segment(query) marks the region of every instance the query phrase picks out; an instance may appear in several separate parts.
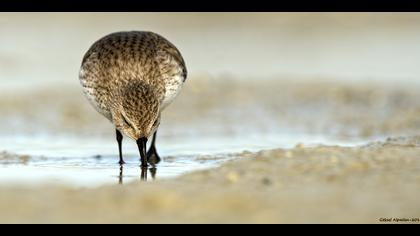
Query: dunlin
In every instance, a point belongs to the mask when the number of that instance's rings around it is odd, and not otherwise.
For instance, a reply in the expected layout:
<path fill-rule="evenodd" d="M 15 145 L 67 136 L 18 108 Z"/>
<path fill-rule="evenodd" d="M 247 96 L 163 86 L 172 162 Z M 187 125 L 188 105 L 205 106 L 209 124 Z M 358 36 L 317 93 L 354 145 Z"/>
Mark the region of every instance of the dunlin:
<path fill-rule="evenodd" d="M 102 38 L 93 44 L 84 56 L 81 67 L 79 77 L 85 95 L 96 110 L 112 122 L 116 128 L 116 134 L 119 150 L 120 164 L 124 163 L 122 152 L 122 144 L 123 134 L 136 141 L 140 153 L 142 167 L 146 167 L 148 163 L 158 163 L 160 159 L 155 146 L 157 130 L 161 119 L 161 113 L 178 95 L 187 77 L 187 72 L 184 60 L 178 49 L 170 42 L 156 33 L 139 31 L 113 33 Z M 146 153 L 147 142 L 153 134 L 151 148 Z"/>

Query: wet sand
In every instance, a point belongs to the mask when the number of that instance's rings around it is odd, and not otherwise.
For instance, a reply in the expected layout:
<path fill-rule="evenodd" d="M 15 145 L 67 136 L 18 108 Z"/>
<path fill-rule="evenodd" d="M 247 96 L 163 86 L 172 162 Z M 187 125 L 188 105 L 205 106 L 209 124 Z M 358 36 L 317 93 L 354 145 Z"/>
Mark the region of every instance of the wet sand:
<path fill-rule="evenodd" d="M 133 169 L 128 173 L 135 176 L 121 185 L 117 184 L 118 166 L 115 166 L 115 183 L 103 186 L 77 187 L 63 183 L 27 185 L 0 183 L 0 223 L 30 222 L 37 223 L 188 223 L 381 223 L 379 218 L 420 218 L 418 199 L 420 192 L 420 137 L 411 135 L 420 132 L 420 95 L 414 87 L 377 84 L 340 83 L 317 79 L 304 81 L 295 81 L 286 79 L 263 82 L 196 78 L 190 82 L 177 101 L 165 113 L 161 129 L 161 139 L 165 146 L 184 143 L 184 149 L 199 150 L 205 147 L 197 140 L 201 137 L 212 136 L 220 140 L 216 145 L 221 147 L 237 140 L 248 140 L 248 135 L 259 137 L 264 143 L 264 137 L 276 133 L 286 136 L 299 133 L 304 137 L 293 147 L 260 151 L 246 151 L 253 147 L 245 143 L 241 152 L 221 152 L 229 159 L 203 170 L 194 171 L 174 177 L 145 182 L 140 181 L 140 168 Z M 3 139 L 16 132 L 36 139 L 39 131 L 52 139 L 58 134 L 70 134 L 73 139 L 82 139 L 109 138 L 106 149 L 99 149 L 85 157 L 88 163 L 92 154 L 106 153 L 111 161 L 114 146 L 109 143 L 114 142 L 112 126 L 89 106 L 76 88 L 69 87 L 65 90 L 54 88 L 29 92 L 18 97 L 4 93 L 0 102 L 3 114 L 2 119 L 14 122 L 2 122 Z M 30 165 L 39 158 L 29 153 L 14 153 L 12 148 L 2 146 L 5 151 L 0 153 L 1 167 Z M 366 140 L 359 145 L 308 145 L 309 134 L 320 134 L 344 141 Z M 191 160 L 204 165 L 221 156 L 211 153 L 206 155 L 192 152 Z M 176 164 L 178 155 L 175 149 L 165 149 L 163 158 Z M 71 168 L 57 156 L 44 157 L 59 166 Z M 89 171 L 93 173 L 99 164 L 92 162 Z M 277 147 L 288 146 L 278 140 Z M 80 148 L 80 153 L 88 153 L 86 148 Z M 76 160 L 83 162 L 83 154 Z M 158 168 L 158 175 L 166 170 Z M 402 138 L 383 138 L 389 136 Z"/>
<path fill-rule="evenodd" d="M 80 223 L 211 223 L 380 223 L 379 218 L 420 218 L 420 205 L 417 200 L 420 193 L 420 137 L 392 139 L 352 148 L 346 148 L 335 146 L 322 146 L 307 148 L 301 145 L 291 149 L 276 149 L 252 153 L 246 152 L 238 154 L 238 158 L 217 168 L 188 174 L 174 179 L 151 182 L 135 182 L 122 186 L 107 186 L 94 189 L 77 189 L 60 186 L 31 188 L 15 187 L 1 187 L 0 204 L 0 222 L 7 223 L 25 222 Z"/>
<path fill-rule="evenodd" d="M 382 223 L 379 218 L 419 218 L 420 157 L 420 92 L 418 88 L 420 44 L 419 13 L 125 13 L 1 13 L 0 25 L 4 32 L 0 46 L 0 183 L 0 223 L 273 223 Z M 157 168 L 148 170 L 148 182 L 142 182 L 136 145 L 127 138 L 122 146 L 128 163 L 120 174 L 113 126 L 90 106 L 82 94 L 77 76 L 83 54 L 94 41 L 108 33 L 122 30 L 152 30 L 165 36 L 178 46 L 185 57 L 190 75 L 183 91 L 173 104 L 164 112 L 158 136 L 158 150 L 164 161 Z M 156 170 L 156 179 L 151 178 Z"/>

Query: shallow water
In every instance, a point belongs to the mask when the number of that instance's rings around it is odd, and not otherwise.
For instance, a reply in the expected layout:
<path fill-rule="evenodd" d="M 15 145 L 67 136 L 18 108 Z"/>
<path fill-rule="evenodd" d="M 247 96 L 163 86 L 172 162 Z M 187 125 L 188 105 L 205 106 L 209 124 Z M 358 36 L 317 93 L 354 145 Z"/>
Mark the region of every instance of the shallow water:
<path fill-rule="evenodd" d="M 0 137 L 0 148 L 13 153 L 32 156 L 29 161 L 21 163 L 7 162 L 0 164 L 0 184 L 4 185 L 64 184 L 80 187 L 93 187 L 108 184 L 121 184 L 134 181 L 161 179 L 175 177 L 188 172 L 216 167 L 225 162 L 241 156 L 239 153 L 245 150 L 250 151 L 258 151 L 262 149 L 279 148 L 289 148 L 294 146 L 298 143 L 303 143 L 306 147 L 321 144 L 352 146 L 366 143 L 368 140 L 346 140 L 310 134 L 250 134 L 246 135 L 235 135 L 196 137 L 185 137 L 181 140 L 177 140 L 166 137 L 162 137 L 158 142 L 158 151 L 163 160 L 154 168 L 150 166 L 146 174 L 139 166 L 139 157 L 135 143 L 125 138 L 123 145 L 124 158 L 126 162 L 122 170 L 118 164 L 117 143 L 111 138 L 96 137 L 92 138 L 63 135 L 9 136 Z"/>
<path fill-rule="evenodd" d="M 215 167 L 240 155 L 236 153 L 274 148 L 290 148 L 301 142 L 306 146 L 318 144 L 352 146 L 383 138 L 374 135 L 404 135 L 420 132 L 418 93 L 395 90 L 387 91 L 377 86 L 366 87 L 371 80 L 387 81 L 392 87 L 403 82 L 416 82 L 419 74 L 418 60 L 420 49 L 418 42 L 420 14 L 355 14 L 351 17 L 340 14 L 223 14 L 196 14 L 192 13 L 160 14 L 43 14 L 12 13 L 0 15 L 0 25 L 5 32 L 0 49 L 0 89 L 2 93 L 0 114 L 0 151 L 30 155 L 30 160 L 25 163 L 0 164 L 0 184 L 67 183 L 78 186 L 94 186 L 120 183 L 120 168 L 118 164 L 117 145 L 113 136 L 98 137 L 99 130 L 113 130 L 102 117 L 96 116 L 82 96 L 77 76 L 82 56 L 93 41 L 111 32 L 132 29 L 154 30 L 171 39 L 183 53 L 187 62 L 190 76 L 185 90 L 165 115 L 162 127 L 163 135 L 158 138 L 158 150 L 163 160 L 157 167 L 156 179 L 171 178 L 190 171 Z M 123 146 L 126 163 L 123 172 L 123 183 L 140 180 L 141 174 L 136 145 L 126 139 Z M 330 81 L 359 81 L 361 87 L 348 87 L 330 84 Z M 75 132 L 89 132 L 95 128 L 94 137 L 69 135 Z M 362 136 L 370 138 L 350 139 L 342 135 Z M 69 40 L 74 34 L 79 40 Z M 244 51 L 253 57 L 244 57 Z M 203 41 L 207 46 L 203 54 Z M 300 86 L 294 83 L 305 80 Z M 321 83 L 321 79 L 328 79 L 326 83 Z M 46 130 L 51 134 L 40 134 Z M 30 131 L 37 135 L 27 135 Z M 173 134 L 184 135 L 177 138 Z"/>

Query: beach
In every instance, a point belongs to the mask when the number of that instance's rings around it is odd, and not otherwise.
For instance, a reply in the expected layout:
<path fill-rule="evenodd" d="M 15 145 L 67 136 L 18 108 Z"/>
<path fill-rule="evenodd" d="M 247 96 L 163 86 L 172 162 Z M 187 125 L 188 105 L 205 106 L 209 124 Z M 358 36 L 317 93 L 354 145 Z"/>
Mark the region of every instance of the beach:
<path fill-rule="evenodd" d="M 10 187 L 1 189 L 0 204 L 0 221 L 4 223 L 28 222 L 35 223 L 218 223 L 387 223 L 380 220 L 385 218 L 410 219 L 414 221 L 401 223 L 415 223 L 420 210 L 417 197 L 420 193 L 419 156 L 419 137 L 410 137 L 379 142 L 360 147 L 348 148 L 333 146 L 322 146 L 311 148 L 300 146 L 290 149 L 277 149 L 251 153 L 246 152 L 238 154 L 236 159 L 218 168 L 188 174 L 174 179 L 151 182 L 136 181 L 124 186 L 109 186 L 92 189 L 77 189 L 60 186 L 29 188 Z"/>
<path fill-rule="evenodd" d="M 420 46 L 419 14 L 327 13 L 125 13 L 0 13 L 0 26 L 5 32 L 0 48 L 0 223 L 419 223 L 420 213 L 420 105 L 419 74 Z M 78 72 L 83 54 L 94 41 L 107 33 L 132 29 L 151 30 L 161 33 L 177 45 L 184 56 L 189 73 L 185 86 L 175 101 L 163 113 L 157 137 L 157 149 L 163 161 L 142 171 L 135 141 L 125 137 L 123 141 L 124 167 L 118 165 L 118 152 L 114 126 L 91 107 L 83 94 L 78 78 Z"/>
<path fill-rule="evenodd" d="M 101 162 L 91 162 L 90 155 L 83 158 L 83 148 L 77 151 L 82 157 L 71 163 L 72 156 L 65 158 L 50 152 L 47 156 L 26 154 L 1 153 L 0 164 L 3 170 L 24 167 L 44 170 L 47 166 L 54 171 L 75 171 L 84 167 L 87 173 L 97 172 L 97 176 L 88 175 L 72 179 L 63 175 L 57 175 L 58 181 L 52 183 L 40 180 L 34 183 L 24 178 L 15 184 L 2 180 L 0 203 L 0 222 L 109 223 L 312 223 L 381 223 L 380 218 L 416 218 L 420 213 L 417 197 L 420 193 L 420 160 L 419 137 L 407 135 L 403 137 L 385 138 L 391 133 L 416 133 L 420 128 L 417 115 L 419 105 L 417 92 L 409 88 L 373 87 L 318 82 L 316 88 L 308 82 L 265 82 L 261 88 L 254 84 L 214 83 L 210 86 L 211 80 L 197 79 L 197 83 L 192 81 L 186 91 L 166 114 L 167 119 L 162 129 L 162 139 L 169 143 L 180 143 L 176 136 L 184 130 L 171 128 L 186 124 L 198 132 L 182 134 L 189 145 L 201 145 L 199 140 L 187 139 L 189 135 L 197 138 L 200 131 L 209 136 L 222 133 L 233 139 L 248 139 L 245 134 L 260 131 L 262 141 L 264 134 L 287 132 L 316 133 L 335 138 L 336 144 L 314 143 L 308 138 L 285 147 L 249 151 L 223 152 L 222 143 L 213 144 L 222 148 L 217 154 L 197 152 L 184 157 L 205 169 L 201 170 L 190 168 L 166 178 L 158 178 L 167 171 L 178 167 L 157 167 L 156 180 L 152 179 L 152 171 L 148 169 L 149 182 L 141 181 L 141 172 L 134 147 L 127 168 L 131 171 L 121 185 L 115 144 L 110 141 L 108 149 L 97 149 L 92 154 L 102 155 L 101 150 L 109 150 L 110 155 Z M 95 112 L 89 112 L 88 105 L 72 106 L 75 99 L 67 99 L 63 93 L 61 102 L 48 98 L 47 94 L 55 94 L 51 92 L 31 94 L 32 102 L 58 108 L 54 113 L 57 123 L 44 123 L 43 119 L 31 118 L 37 129 L 49 132 L 52 140 L 58 132 L 78 132 L 73 135 L 87 141 L 104 136 L 113 141 L 112 129 L 106 129 L 109 125 L 106 120 L 101 124 Z M 15 106 L 8 111 L 19 117 L 26 117 L 21 112 L 31 112 Z M 182 162 L 181 156 L 163 156 L 164 162 L 173 163 Z M 82 138 L 97 127 L 102 131 L 87 139 Z M 258 120 L 263 112 L 269 112 L 272 119 Z M 221 88 L 230 89 L 234 92 L 216 96 Z M 225 114 L 216 116 L 224 121 L 211 125 L 215 118 L 211 113 Z M 270 92 L 269 88 L 284 88 L 287 93 Z M 96 180 L 101 175 L 112 182 L 105 184 Z M 114 173 L 111 177 L 99 169 L 111 169 Z M 414 108 L 403 111 L 402 101 Z M 92 183 L 84 187 L 77 184 L 89 181 L 90 177 Z M 248 111 L 255 106 L 260 108 L 258 113 Z M 229 101 L 230 107 L 223 107 L 221 101 Z M 61 183 L 59 178 L 71 180 L 68 184 Z M 71 117 L 65 110 L 71 106 Z M 253 104 L 258 96 L 261 104 Z M 82 119 L 85 126 L 76 126 Z M 212 165 L 207 164 L 215 160 L 222 160 Z M 175 110 L 185 108 L 185 114 Z M 244 125 L 250 127 L 244 131 L 240 129 Z M 33 132 L 31 124 L 26 132 Z M 215 96 L 211 101 L 204 98 Z M 66 122 L 69 116 L 73 122 Z M 75 97 L 71 92 L 69 98 Z M 215 90 L 204 89 L 210 87 Z"/>

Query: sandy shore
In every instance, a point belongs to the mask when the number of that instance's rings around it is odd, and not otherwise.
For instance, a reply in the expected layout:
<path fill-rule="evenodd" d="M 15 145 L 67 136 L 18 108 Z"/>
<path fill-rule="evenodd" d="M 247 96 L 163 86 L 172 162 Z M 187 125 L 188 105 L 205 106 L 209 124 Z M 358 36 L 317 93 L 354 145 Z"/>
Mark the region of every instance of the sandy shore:
<path fill-rule="evenodd" d="M 168 136 L 175 135 L 204 135 L 230 133 L 256 132 L 262 134 L 269 132 L 295 132 L 318 133 L 343 137 L 365 137 L 417 135 L 420 131 L 420 93 L 415 86 L 386 83 L 367 83 L 335 82 L 318 78 L 300 80 L 286 77 L 276 80 L 246 81 L 230 78 L 218 78 L 192 77 L 176 101 L 163 113 L 160 134 Z M 23 91 L 17 97 L 15 91 L 3 91 L 0 102 L 0 126 L 2 134 L 29 133 L 60 133 L 84 135 L 115 135 L 112 125 L 92 108 L 85 99 L 78 84 L 74 86 L 59 86 Z"/>
<path fill-rule="evenodd" d="M 217 168 L 183 175 L 174 179 L 128 183 L 122 186 L 110 186 L 91 188 L 79 188 L 64 186 L 0 186 L 0 223 L 30 222 L 115 223 L 295 223 L 380 223 L 380 218 L 420 218 L 420 205 L 417 200 L 420 193 L 420 137 L 408 137 L 420 133 L 420 95 L 415 87 L 398 87 L 391 84 L 359 84 L 330 82 L 317 79 L 304 81 L 282 80 L 240 82 L 234 79 L 195 78 L 188 83 L 185 90 L 170 108 L 165 112 L 160 134 L 163 139 L 188 135 L 195 137 L 235 133 L 245 135 L 255 132 L 262 137 L 269 132 L 285 132 L 318 133 L 340 137 L 362 137 L 367 139 L 379 136 L 403 137 L 356 147 L 325 146 L 307 147 L 300 145 L 292 149 L 265 150 L 257 153 L 245 152 L 236 155 L 235 159 Z M 2 134 L 6 136 L 18 133 L 28 136 L 39 133 L 58 133 L 87 137 L 94 136 L 113 137 L 113 127 L 92 109 L 84 99 L 77 87 L 51 88 L 23 93 L 17 96 L 12 92 L 3 94 L 0 101 Z M 31 153 L 27 156 L 15 155 L 7 150 L 0 153 L 0 165 L 23 164 L 31 160 Z"/>
<path fill-rule="evenodd" d="M 380 218 L 420 218 L 420 164 L 420 91 L 418 87 L 420 44 L 419 13 L 347 13 L 88 13 L 1 13 L 0 26 L 4 32 L 0 46 L 0 182 L 0 223 L 304 223 L 381 223 Z M 82 56 L 93 42 L 106 34 L 123 30 L 152 30 L 170 39 L 182 52 L 189 69 L 188 81 L 177 99 L 163 114 L 158 136 L 158 149 L 165 161 L 157 167 L 157 181 L 141 183 L 138 171 L 138 151 L 135 143 L 125 140 L 123 153 L 127 156 L 124 177 L 124 185 L 118 185 L 119 166 L 114 163 L 117 157 L 114 127 L 91 107 L 83 96 L 77 76 Z M 209 166 L 214 169 L 202 171 L 197 168 Z M 159 179 L 165 175 L 178 177 L 170 179 Z M 191 169 L 196 172 L 181 175 Z M 89 185 L 69 185 L 82 182 Z M 272 147 L 278 149 L 258 151 Z"/>
<path fill-rule="evenodd" d="M 380 223 L 379 218 L 420 218 L 420 205 L 417 200 L 420 193 L 420 137 L 392 139 L 359 147 L 347 148 L 332 146 L 321 146 L 308 149 L 300 145 L 290 150 L 280 149 L 238 154 L 238 159 L 228 163 L 219 168 L 188 174 L 175 179 L 152 182 L 138 182 L 123 186 L 110 186 L 93 189 L 75 189 L 63 187 L 41 187 L 37 188 L 9 187 L 1 187 L 0 202 L 0 222 L 5 223 L 30 222 L 42 223 L 46 222 L 99 223 L 129 223 L 267 223 Z"/>

